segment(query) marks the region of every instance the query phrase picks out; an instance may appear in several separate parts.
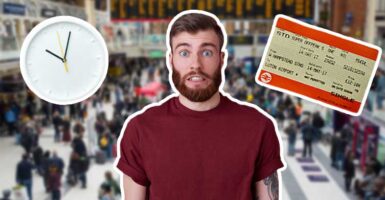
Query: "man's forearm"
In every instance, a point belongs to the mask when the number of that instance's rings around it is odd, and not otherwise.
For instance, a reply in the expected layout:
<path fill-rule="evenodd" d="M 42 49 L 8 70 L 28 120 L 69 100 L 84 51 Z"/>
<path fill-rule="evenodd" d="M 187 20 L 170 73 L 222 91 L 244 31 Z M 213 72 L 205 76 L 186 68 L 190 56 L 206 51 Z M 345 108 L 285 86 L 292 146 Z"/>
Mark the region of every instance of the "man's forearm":
<path fill-rule="evenodd" d="M 279 183 L 278 174 L 279 173 L 275 172 L 274 173 L 262 180 L 256 183 L 255 198 L 255 200 L 278 200 L 279 198 Z"/>

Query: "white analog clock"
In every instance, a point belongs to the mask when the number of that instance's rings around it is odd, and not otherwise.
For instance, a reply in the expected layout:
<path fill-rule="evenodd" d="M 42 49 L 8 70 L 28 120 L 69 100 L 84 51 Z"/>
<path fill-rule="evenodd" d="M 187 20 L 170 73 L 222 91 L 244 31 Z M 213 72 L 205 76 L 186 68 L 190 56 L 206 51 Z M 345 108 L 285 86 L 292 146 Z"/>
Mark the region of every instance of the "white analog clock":
<path fill-rule="evenodd" d="M 108 68 L 108 53 L 106 45 L 100 33 L 90 24 L 78 18 L 67 16 L 59 16 L 45 20 L 32 29 L 25 39 L 21 48 L 20 61 L 20 65 L 21 73 L 27 85 L 38 97 L 49 102 L 62 105 L 66 105 L 80 102 L 94 94 L 101 85 L 106 76 Z"/>

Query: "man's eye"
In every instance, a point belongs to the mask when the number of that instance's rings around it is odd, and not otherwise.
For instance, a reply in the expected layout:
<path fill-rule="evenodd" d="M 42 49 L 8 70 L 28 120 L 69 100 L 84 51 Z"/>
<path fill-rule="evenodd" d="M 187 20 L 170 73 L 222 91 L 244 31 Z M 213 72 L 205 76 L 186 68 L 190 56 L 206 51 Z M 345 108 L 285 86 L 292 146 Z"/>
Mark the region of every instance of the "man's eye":
<path fill-rule="evenodd" d="M 203 50 L 203 56 L 208 56 L 209 57 L 213 55 L 213 52 L 209 50 L 205 50 L 204 52 Z"/>
<path fill-rule="evenodd" d="M 179 55 L 183 57 L 187 57 L 188 56 L 188 52 L 186 51 L 183 51 L 179 52 Z"/>

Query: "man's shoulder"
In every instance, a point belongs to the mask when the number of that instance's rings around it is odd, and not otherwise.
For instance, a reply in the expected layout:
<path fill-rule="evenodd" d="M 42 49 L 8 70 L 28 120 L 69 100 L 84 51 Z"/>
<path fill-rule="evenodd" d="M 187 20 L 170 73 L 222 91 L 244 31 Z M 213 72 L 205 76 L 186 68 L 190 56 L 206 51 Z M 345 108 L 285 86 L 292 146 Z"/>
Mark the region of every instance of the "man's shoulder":
<path fill-rule="evenodd" d="M 131 115 L 130 119 L 132 119 L 129 121 L 140 120 L 146 120 L 151 119 L 155 117 L 158 118 L 167 115 L 167 114 L 172 103 L 175 97 L 171 95 L 158 102 L 149 104 L 140 110 Z"/>
<path fill-rule="evenodd" d="M 239 116 L 252 120 L 263 121 L 267 120 L 271 120 L 271 116 L 256 105 L 243 101 L 238 100 L 228 95 L 224 96 L 228 99 L 229 111 L 231 111 L 234 115 L 239 117 Z"/>

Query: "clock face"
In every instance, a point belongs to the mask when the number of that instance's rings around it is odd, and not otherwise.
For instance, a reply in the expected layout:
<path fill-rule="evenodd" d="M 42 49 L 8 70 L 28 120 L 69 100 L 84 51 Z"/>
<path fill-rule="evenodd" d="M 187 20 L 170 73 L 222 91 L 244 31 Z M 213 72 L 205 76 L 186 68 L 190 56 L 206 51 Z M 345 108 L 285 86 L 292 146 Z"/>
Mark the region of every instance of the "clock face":
<path fill-rule="evenodd" d="M 40 98 L 52 103 L 64 105 L 76 103 L 86 99 L 96 92 L 104 80 L 106 76 L 108 68 L 108 54 L 106 45 L 102 37 L 99 33 L 93 26 L 82 20 L 74 17 L 66 16 L 60 16 L 45 20 L 36 26 L 27 36 L 23 43 L 20 56 L 20 65 L 22 75 L 28 87 Z"/>

